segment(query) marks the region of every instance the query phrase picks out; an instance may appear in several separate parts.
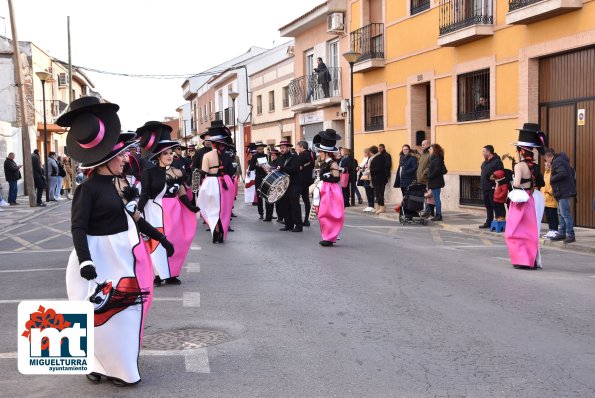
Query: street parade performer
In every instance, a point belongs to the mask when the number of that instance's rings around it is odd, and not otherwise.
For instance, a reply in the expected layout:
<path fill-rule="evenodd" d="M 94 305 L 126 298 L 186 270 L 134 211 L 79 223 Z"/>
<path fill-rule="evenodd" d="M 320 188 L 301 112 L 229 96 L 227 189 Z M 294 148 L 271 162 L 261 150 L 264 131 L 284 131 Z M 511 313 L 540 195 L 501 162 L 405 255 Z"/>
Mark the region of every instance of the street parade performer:
<path fill-rule="evenodd" d="M 223 243 L 226 238 L 230 223 L 234 197 L 234 191 L 230 174 L 226 172 L 223 160 L 223 154 L 226 148 L 225 141 L 231 134 L 228 128 L 224 126 L 220 121 L 215 121 L 204 135 L 205 141 L 210 142 L 212 150 L 205 153 L 202 157 L 202 164 L 201 169 L 205 176 L 202 183 L 199 191 L 197 203 L 202 217 L 208 225 L 211 231 L 213 239 L 213 243 Z"/>
<path fill-rule="evenodd" d="M 257 141 L 251 145 L 257 151 L 252 156 L 248 164 L 248 171 L 255 171 L 255 185 L 258 190 L 267 174 L 267 173 L 263 167 L 264 164 L 268 164 L 268 160 L 267 156 L 263 150 L 268 146 L 261 141 Z M 257 193 L 256 199 L 257 201 L 257 207 L 260 219 L 264 219 L 265 211 L 265 199 Z M 270 218 L 267 220 L 270 221 Z"/>
<path fill-rule="evenodd" d="M 511 262 L 515 268 L 543 268 L 539 248 L 539 236 L 540 226 L 544 211 L 545 201 L 539 188 L 545 185 L 539 166 L 534 159 L 534 149 L 538 149 L 539 153 L 544 153 L 546 144 L 545 134 L 539 131 L 539 126 L 532 123 L 525 123 L 519 134 L 518 142 L 515 143 L 520 161 L 514 165 L 513 189 L 509 195 L 510 201 L 505 233 L 505 238 Z"/>
<path fill-rule="evenodd" d="M 336 142 L 342 138 L 332 129 L 327 129 L 317 134 L 313 139 L 314 147 L 319 153 L 321 163 L 319 172 L 320 180 L 313 192 L 313 204 L 317 210 L 317 216 L 320 224 L 321 234 L 323 240 L 318 243 L 322 246 L 333 246 L 337 239 L 343 227 L 344 221 L 344 199 L 342 189 L 339 183 L 340 179 L 340 170 L 335 158 L 335 154 L 339 151 L 336 147 Z"/>
<path fill-rule="evenodd" d="M 161 136 L 149 159 L 156 162 L 156 167 L 143 170 L 141 177 L 142 192 L 138 206 L 147 221 L 165 234 L 176 246 L 176 253 L 169 259 L 165 249 L 156 239 L 147 241 L 155 275 L 154 285 L 159 286 L 163 280 L 167 284 L 181 284 L 179 277 L 196 231 L 197 221 L 195 214 L 199 211 L 187 195 L 184 183 L 186 179 L 184 171 L 171 166 L 174 158 L 173 149 L 180 144 L 170 139 L 171 127 L 165 125 L 161 130 Z"/>
<path fill-rule="evenodd" d="M 83 97 L 71 102 L 68 112 L 56 120 L 58 125 L 70 128 L 67 138 L 69 154 L 81 164 L 80 168 L 93 170 L 89 178 L 76 189 L 72 203 L 71 226 L 74 248 L 70 256 L 66 273 L 67 294 L 70 300 L 90 300 L 95 306 L 94 322 L 95 332 L 94 346 L 95 366 L 92 372 L 86 376 L 92 383 L 99 383 L 104 376 L 119 387 L 139 383 L 138 357 L 141 345 L 144 321 L 152 299 L 152 270 L 150 258 L 139 232 L 161 242 L 171 256 L 174 252 L 173 245 L 159 232 L 142 218 L 133 199 L 137 194 L 122 175 L 124 165 L 126 161 L 124 151 L 136 142 L 132 133 L 120 134 L 120 121 L 117 115 L 118 104 L 102 103 L 95 97 Z"/>

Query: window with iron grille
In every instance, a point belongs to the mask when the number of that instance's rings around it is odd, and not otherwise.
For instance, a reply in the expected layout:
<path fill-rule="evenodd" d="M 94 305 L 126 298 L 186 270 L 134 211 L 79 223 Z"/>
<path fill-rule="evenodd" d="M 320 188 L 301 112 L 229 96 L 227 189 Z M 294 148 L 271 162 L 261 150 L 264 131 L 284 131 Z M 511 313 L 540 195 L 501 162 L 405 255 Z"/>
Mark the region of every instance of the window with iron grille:
<path fill-rule="evenodd" d="M 460 190 L 459 201 L 460 205 L 480 206 L 484 206 L 484 203 L 481 189 L 480 180 L 480 176 L 464 176 L 459 176 L 460 180 Z"/>
<path fill-rule="evenodd" d="M 289 106 L 289 88 L 290 87 L 286 86 L 282 88 L 282 92 L 283 108 L 288 108 Z"/>
<path fill-rule="evenodd" d="M 383 121 L 383 92 L 373 94 L 364 96 L 365 116 L 365 125 L 364 127 L 365 131 L 370 131 L 381 130 L 384 128 Z"/>
<path fill-rule="evenodd" d="M 489 69 L 482 70 L 458 75 L 457 80 L 458 91 L 457 114 L 457 120 L 461 122 L 474 120 L 489 119 L 490 115 L 490 73 Z"/>
<path fill-rule="evenodd" d="M 259 95 L 257 97 L 257 115 L 261 115 L 262 113 L 262 97 L 263 96 Z"/>
<path fill-rule="evenodd" d="M 269 99 L 269 112 L 271 112 L 275 110 L 275 100 L 274 91 L 269 91 L 268 95 Z"/>
<path fill-rule="evenodd" d="M 430 0 L 411 0 L 410 9 L 410 15 L 414 15 L 430 8 Z"/>

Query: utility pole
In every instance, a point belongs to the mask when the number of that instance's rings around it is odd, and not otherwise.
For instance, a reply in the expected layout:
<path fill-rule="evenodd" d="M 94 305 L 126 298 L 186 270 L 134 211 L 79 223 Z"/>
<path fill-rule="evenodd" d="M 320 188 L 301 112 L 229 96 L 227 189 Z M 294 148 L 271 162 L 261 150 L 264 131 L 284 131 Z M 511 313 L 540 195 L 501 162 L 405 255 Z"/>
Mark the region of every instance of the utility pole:
<path fill-rule="evenodd" d="M 30 207 L 37 207 L 32 166 L 32 156 L 27 115 L 27 111 L 21 64 L 20 50 L 19 46 L 12 0 L 8 0 L 9 13 L 11 22 L 11 27 L 13 47 L 13 56 L 15 72 L 15 78 L 18 89 L 21 119 L 21 127 L 23 151 L 23 155 L 25 182 L 26 191 L 29 197 L 29 203 Z"/>
<path fill-rule="evenodd" d="M 72 67 L 71 48 L 70 25 L 70 16 L 67 16 L 67 31 L 68 53 L 68 65 L 69 87 L 69 106 L 74 99 L 72 96 Z M 77 171 L 77 162 L 74 158 L 70 158 L 71 174 L 71 182 L 73 194 L 76 189 L 77 185 L 76 179 Z"/>

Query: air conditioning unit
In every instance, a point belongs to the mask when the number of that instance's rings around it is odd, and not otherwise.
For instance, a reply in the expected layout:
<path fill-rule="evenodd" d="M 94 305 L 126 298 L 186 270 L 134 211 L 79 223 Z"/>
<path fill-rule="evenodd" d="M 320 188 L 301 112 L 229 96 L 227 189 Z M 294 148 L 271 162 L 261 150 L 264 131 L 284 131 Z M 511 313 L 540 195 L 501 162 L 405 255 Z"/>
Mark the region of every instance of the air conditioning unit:
<path fill-rule="evenodd" d="M 343 13 L 337 12 L 329 15 L 328 14 L 327 25 L 327 32 L 338 33 L 343 33 L 344 31 L 344 18 Z"/>

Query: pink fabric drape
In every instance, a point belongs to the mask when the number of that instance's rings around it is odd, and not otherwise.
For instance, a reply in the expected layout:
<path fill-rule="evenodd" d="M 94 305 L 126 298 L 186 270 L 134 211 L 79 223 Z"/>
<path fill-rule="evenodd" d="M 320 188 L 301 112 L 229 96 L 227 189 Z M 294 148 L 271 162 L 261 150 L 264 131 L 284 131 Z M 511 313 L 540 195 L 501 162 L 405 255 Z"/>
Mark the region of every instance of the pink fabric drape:
<path fill-rule="evenodd" d="M 320 225 L 322 237 L 323 240 L 335 243 L 343 227 L 344 221 L 344 201 L 341 186 L 337 183 L 322 182 L 320 189 L 320 204 L 318 212 L 318 218 Z"/>
<path fill-rule="evenodd" d="M 535 261 L 537 256 L 539 240 L 539 232 L 536 227 L 537 223 L 534 198 L 530 196 L 528 201 L 523 203 L 510 202 L 506 223 L 505 238 L 509 253 L 510 260 L 513 265 L 527 266 L 531 268 L 535 266 Z"/>
<path fill-rule="evenodd" d="M 176 277 L 180 275 L 182 267 L 185 261 L 196 231 L 197 223 L 197 219 L 196 215 L 185 207 L 177 197 L 170 198 L 164 197 L 162 200 L 164 233 L 170 242 L 174 243 L 175 251 L 173 256 L 168 259 L 170 273 L 171 277 Z"/>

